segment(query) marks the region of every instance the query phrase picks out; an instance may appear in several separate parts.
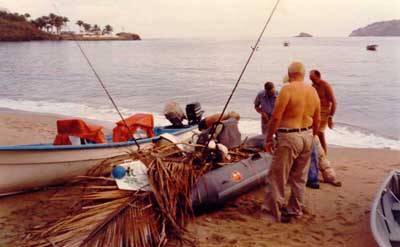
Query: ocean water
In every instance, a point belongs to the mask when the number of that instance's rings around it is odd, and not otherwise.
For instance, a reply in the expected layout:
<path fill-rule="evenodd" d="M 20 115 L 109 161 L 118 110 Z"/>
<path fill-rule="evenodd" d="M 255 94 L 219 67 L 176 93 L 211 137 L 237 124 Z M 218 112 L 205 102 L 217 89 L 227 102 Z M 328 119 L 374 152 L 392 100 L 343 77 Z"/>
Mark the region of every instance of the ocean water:
<path fill-rule="evenodd" d="M 254 111 L 253 101 L 258 91 L 262 89 L 265 81 L 273 81 L 279 89 L 288 66 L 294 60 L 303 62 L 308 70 L 319 69 L 324 79 L 331 83 L 337 97 L 338 107 L 335 117 L 336 127 L 327 132 L 328 143 L 348 147 L 364 147 L 400 149 L 400 38 L 355 38 L 276 38 L 264 37 L 239 86 L 228 109 L 241 113 L 240 130 L 246 134 L 255 134 L 260 132 L 259 115 Z M 188 103 L 199 101 L 207 114 L 221 111 L 249 54 L 254 41 L 247 40 L 154 39 L 139 41 L 119 41 L 81 42 L 81 45 L 125 116 L 138 112 L 153 112 L 159 125 L 167 122 L 161 114 L 166 100 L 176 100 L 183 107 Z M 71 41 L 62 42 L 40 42 L 0 43 L 0 107 L 39 112 L 55 113 L 111 121 L 117 121 L 119 117 L 86 63 L 75 42 Z M 365 46 L 372 43 L 379 45 L 377 52 L 366 51 Z M 289 40 L 290 46 L 285 48 L 282 43 Z"/>

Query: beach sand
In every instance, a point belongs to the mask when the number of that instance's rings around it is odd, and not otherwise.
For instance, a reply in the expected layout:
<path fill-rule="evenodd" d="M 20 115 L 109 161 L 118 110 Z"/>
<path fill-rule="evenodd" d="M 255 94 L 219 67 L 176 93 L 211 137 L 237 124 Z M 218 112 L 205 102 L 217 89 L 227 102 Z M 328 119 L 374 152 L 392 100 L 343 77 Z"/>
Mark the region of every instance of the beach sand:
<path fill-rule="evenodd" d="M 306 198 L 307 214 L 302 218 L 287 224 L 278 223 L 270 224 L 264 220 L 260 209 L 263 201 L 263 187 L 228 203 L 224 208 L 201 214 L 187 227 L 197 238 L 197 246 L 339 246 L 376 246 L 370 231 L 369 220 L 371 203 L 384 177 L 391 169 L 400 169 L 400 151 L 371 149 L 360 149 L 331 147 L 329 154 L 329 158 L 344 186 L 339 188 L 326 184 L 321 184 L 321 189 L 317 190 L 307 189 Z M 43 224 L 43 218 L 57 218 L 68 214 L 70 208 L 60 205 L 49 204 L 48 199 L 56 193 L 63 193 L 62 188 L 11 196 L 0 198 L 0 246 L 21 246 L 14 240 L 24 238 L 29 227 Z M 56 132 L 55 121 L 59 116 L 18 111 L 0 109 L 0 145 L 7 145 L 52 142 Z"/>

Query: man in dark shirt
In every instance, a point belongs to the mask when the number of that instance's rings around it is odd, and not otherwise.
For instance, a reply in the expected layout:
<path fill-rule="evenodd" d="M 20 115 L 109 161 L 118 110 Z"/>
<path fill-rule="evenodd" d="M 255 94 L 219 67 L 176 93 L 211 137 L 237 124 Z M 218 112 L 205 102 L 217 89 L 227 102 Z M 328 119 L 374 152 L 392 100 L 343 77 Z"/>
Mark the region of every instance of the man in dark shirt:
<path fill-rule="evenodd" d="M 274 85 L 272 82 L 266 82 L 264 85 L 264 90 L 260 91 L 257 95 L 254 101 L 255 110 L 261 115 L 261 126 L 262 134 L 265 135 L 267 134 L 268 130 L 269 121 L 271 117 L 274 108 L 275 102 L 277 95 Z"/>

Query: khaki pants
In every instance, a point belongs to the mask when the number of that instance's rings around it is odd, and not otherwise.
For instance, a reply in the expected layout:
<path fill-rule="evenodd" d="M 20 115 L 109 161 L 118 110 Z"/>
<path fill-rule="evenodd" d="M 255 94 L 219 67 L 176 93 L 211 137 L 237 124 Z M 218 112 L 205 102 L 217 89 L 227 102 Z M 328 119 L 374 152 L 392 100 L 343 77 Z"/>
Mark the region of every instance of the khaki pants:
<path fill-rule="evenodd" d="M 294 214 L 301 215 L 304 202 L 305 187 L 309 166 L 312 148 L 313 137 L 312 130 L 302 132 L 284 133 L 278 133 L 277 136 L 278 141 L 277 145 L 269 172 L 267 176 L 267 182 L 265 198 L 265 208 L 280 221 L 281 215 L 281 210 L 285 205 L 285 186 L 288 182 L 291 188 L 291 193 L 287 207 L 288 211 Z"/>
<path fill-rule="evenodd" d="M 319 139 L 318 136 L 314 136 L 314 145 L 316 145 L 318 156 L 318 162 L 319 170 L 321 171 L 322 175 L 323 181 L 327 183 L 336 181 L 336 174 L 334 170 L 331 166 L 329 161 L 322 147 Z"/>

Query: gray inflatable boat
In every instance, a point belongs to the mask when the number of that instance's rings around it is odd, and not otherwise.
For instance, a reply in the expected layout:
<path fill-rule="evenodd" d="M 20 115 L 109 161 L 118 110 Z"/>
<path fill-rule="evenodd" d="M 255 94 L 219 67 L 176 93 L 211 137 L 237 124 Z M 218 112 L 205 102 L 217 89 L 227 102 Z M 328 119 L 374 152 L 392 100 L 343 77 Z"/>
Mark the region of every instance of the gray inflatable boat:
<path fill-rule="evenodd" d="M 251 157 L 233 164 L 226 165 L 220 168 L 214 170 L 202 176 L 192 190 L 192 199 L 194 209 L 205 208 L 221 205 L 227 201 L 261 185 L 264 183 L 272 161 L 272 156 L 263 152 L 257 153 Z"/>
<path fill-rule="evenodd" d="M 400 247 L 400 171 L 398 170 L 396 171 L 392 171 L 387 177 L 383 183 L 373 203 L 371 214 L 370 223 L 372 232 L 375 239 L 378 245 L 382 247 Z"/>

